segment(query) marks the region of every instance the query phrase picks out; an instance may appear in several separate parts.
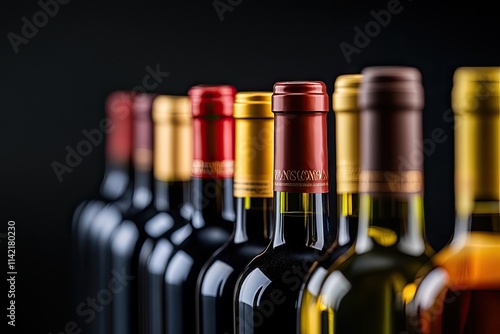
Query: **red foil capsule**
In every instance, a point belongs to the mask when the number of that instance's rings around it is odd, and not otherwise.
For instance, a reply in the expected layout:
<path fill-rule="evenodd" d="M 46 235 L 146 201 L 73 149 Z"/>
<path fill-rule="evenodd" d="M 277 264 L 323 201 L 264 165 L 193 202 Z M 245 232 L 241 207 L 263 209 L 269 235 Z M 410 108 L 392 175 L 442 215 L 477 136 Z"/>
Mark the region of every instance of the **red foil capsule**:
<path fill-rule="evenodd" d="M 188 93 L 191 103 L 193 118 L 193 161 L 192 176 L 204 178 L 220 178 L 233 177 L 234 173 L 234 130 L 233 107 L 236 90 L 234 87 L 226 85 L 217 86 L 199 85 L 191 88 Z"/>
<path fill-rule="evenodd" d="M 329 101 L 325 83 L 318 81 L 303 82 L 297 81 L 293 82 L 279 82 L 274 85 L 272 102 L 275 115 L 275 150 L 274 191 L 310 193 L 321 193 L 328 192 L 328 164 L 327 125 L 326 120 L 329 109 Z"/>
<path fill-rule="evenodd" d="M 113 161 L 115 163 L 125 163 L 131 160 L 132 146 L 132 121 L 133 117 L 132 113 L 133 93 L 124 91 L 118 91 L 112 93 L 107 97 L 106 102 L 107 129 L 106 130 L 106 152 L 107 160 Z"/>

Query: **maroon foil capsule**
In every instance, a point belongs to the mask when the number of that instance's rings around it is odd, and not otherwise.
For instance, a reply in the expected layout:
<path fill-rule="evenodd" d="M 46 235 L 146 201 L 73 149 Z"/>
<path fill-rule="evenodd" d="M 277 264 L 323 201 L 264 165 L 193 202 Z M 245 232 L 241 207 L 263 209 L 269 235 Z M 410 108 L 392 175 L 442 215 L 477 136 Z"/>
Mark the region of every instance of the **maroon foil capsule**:
<path fill-rule="evenodd" d="M 133 113 L 133 163 L 135 168 L 142 171 L 151 171 L 153 162 L 153 136 L 152 113 L 152 104 L 156 94 L 137 94 L 134 98 L 132 107 Z"/>
<path fill-rule="evenodd" d="M 419 193 L 423 191 L 423 163 L 424 159 L 422 148 L 422 110 L 424 103 L 424 96 L 420 73 L 416 68 L 408 67 L 369 67 L 362 71 L 363 77 L 358 98 L 360 110 L 360 192 L 377 193 Z"/>
<path fill-rule="evenodd" d="M 234 87 L 226 85 L 215 86 L 199 85 L 191 88 L 188 93 L 191 102 L 193 118 L 193 163 L 192 176 L 204 178 L 220 178 L 233 177 L 234 173 L 234 130 L 233 107 L 236 91 Z"/>
<path fill-rule="evenodd" d="M 329 100 L 325 84 L 319 81 L 278 82 L 274 86 L 272 102 L 275 115 L 275 150 L 274 191 L 310 193 L 323 193 L 328 192 L 328 164 L 327 125 L 326 121 L 329 108 Z"/>
<path fill-rule="evenodd" d="M 124 91 L 118 91 L 110 94 L 106 100 L 106 110 L 107 122 L 108 122 L 106 130 L 106 152 L 107 160 L 117 163 L 125 163 L 131 159 L 132 147 L 132 121 L 133 117 L 132 113 L 133 93 Z"/>

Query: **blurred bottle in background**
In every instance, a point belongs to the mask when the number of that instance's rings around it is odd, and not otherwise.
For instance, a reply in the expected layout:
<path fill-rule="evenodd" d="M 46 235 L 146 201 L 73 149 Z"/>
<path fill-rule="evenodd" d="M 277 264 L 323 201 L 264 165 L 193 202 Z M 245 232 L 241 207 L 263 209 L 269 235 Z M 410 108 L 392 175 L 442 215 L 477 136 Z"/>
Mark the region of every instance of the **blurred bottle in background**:
<path fill-rule="evenodd" d="M 103 272 L 121 272 L 128 276 L 129 280 L 112 293 L 112 301 L 108 307 L 110 311 L 111 333 L 139 333 L 139 306 L 138 287 L 139 282 L 137 266 L 139 249 L 145 238 L 144 225 L 146 221 L 154 215 L 153 200 L 153 143 L 152 104 L 155 94 L 138 94 L 134 97 L 133 106 L 133 115 L 134 119 L 133 126 L 133 158 L 135 173 L 135 186 L 132 199 L 132 207 L 123 214 L 122 220 L 110 235 L 109 253 L 111 258 L 110 267 L 102 267 Z"/>
<path fill-rule="evenodd" d="M 161 95 L 156 97 L 153 104 L 154 138 L 154 201 L 152 205 L 151 217 L 145 222 L 142 234 L 147 238 L 143 241 L 138 258 L 138 280 L 140 333 L 161 334 L 165 333 L 165 302 L 164 277 L 167 263 L 175 247 L 182 243 L 190 233 L 193 228 L 187 223 L 192 213 L 192 206 L 190 202 L 190 180 L 191 176 L 193 140 L 191 107 L 187 96 L 179 96 Z"/>
<path fill-rule="evenodd" d="M 72 266 L 73 276 L 72 289 L 74 308 L 77 312 L 79 325 L 84 333 L 91 333 L 91 329 L 95 324 L 96 311 L 91 309 L 87 303 L 87 298 L 96 296 L 89 283 L 91 267 L 94 263 L 90 258 L 90 232 L 96 216 L 102 210 L 107 208 L 111 203 L 122 211 L 131 206 L 133 189 L 132 144 L 132 114 L 133 92 L 117 91 L 108 95 L 105 105 L 106 117 L 100 124 L 101 132 L 89 133 L 90 137 L 97 142 L 105 135 L 105 172 L 99 191 L 94 198 L 84 201 L 78 205 L 73 216 L 71 237 L 72 241 Z"/>
<path fill-rule="evenodd" d="M 190 221 L 191 233 L 175 250 L 166 268 L 165 279 L 166 308 L 165 313 L 166 319 L 166 333 L 196 333 L 196 320 L 195 293 L 197 280 L 203 266 L 210 256 L 229 239 L 230 234 L 234 227 L 235 216 L 233 194 L 234 150 L 234 129 L 233 108 L 234 98 L 236 91 L 234 87 L 225 85 L 217 86 L 202 86 L 193 86 L 188 93 L 190 98 L 193 118 L 193 141 L 192 190 L 191 194 L 193 209 Z"/>
<path fill-rule="evenodd" d="M 113 203 L 107 206 L 97 214 L 91 223 L 88 244 L 89 264 L 88 279 L 91 289 L 90 295 L 96 299 L 95 318 L 91 323 L 92 333 L 101 334 L 109 334 L 112 330 L 112 313 L 113 307 L 121 296 L 124 289 L 135 280 L 134 274 L 126 267 L 113 268 L 111 257 L 111 239 L 126 217 L 131 217 L 145 209 L 152 202 L 152 190 L 151 186 L 152 174 L 151 149 L 152 135 L 150 130 L 151 122 L 145 115 L 150 115 L 151 104 L 146 102 L 151 99 L 152 95 L 144 94 L 135 94 L 132 103 L 132 147 L 131 151 L 134 174 L 134 178 L 131 201 L 126 205 L 117 205 Z"/>

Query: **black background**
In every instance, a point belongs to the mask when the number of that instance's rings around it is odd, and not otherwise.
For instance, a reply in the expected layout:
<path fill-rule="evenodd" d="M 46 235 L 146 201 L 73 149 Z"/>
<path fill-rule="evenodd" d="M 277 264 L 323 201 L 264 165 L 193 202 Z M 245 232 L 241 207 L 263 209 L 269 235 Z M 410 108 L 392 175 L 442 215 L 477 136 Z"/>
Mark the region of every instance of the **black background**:
<path fill-rule="evenodd" d="M 118 89 L 129 89 L 142 84 L 147 65 L 171 74 L 151 92 L 170 94 L 185 94 L 190 86 L 201 83 L 230 83 L 240 90 L 270 90 L 277 80 L 323 80 L 331 95 L 336 75 L 359 72 L 367 65 L 405 65 L 417 67 L 422 73 L 425 93 L 423 138 L 430 138 L 433 129 L 442 129 L 448 138 L 442 143 L 437 143 L 432 153 L 425 155 L 425 202 L 427 235 L 432 245 L 439 250 L 451 235 L 453 224 L 453 124 L 448 117 L 453 71 L 460 66 L 500 65 L 500 48 L 497 10 L 490 7 L 495 2 L 475 1 L 466 3 L 413 0 L 401 0 L 402 12 L 392 16 L 390 23 L 347 63 L 339 47 L 342 41 L 354 45 L 354 26 L 362 28 L 373 19 L 369 11 L 386 9 L 388 1 L 257 1 L 243 0 L 220 20 L 212 1 L 125 1 L 101 4 L 75 0 L 60 6 L 59 11 L 27 44 L 21 44 L 16 55 L 6 35 L 11 32 L 21 35 L 22 17 L 32 18 L 41 7 L 35 2 L 2 1 L 0 16 L 1 38 L 0 60 L 1 107 L 0 131 L 1 155 L 1 233 L 5 233 L 8 220 L 16 220 L 17 242 L 17 331 L 24 333 L 60 333 L 68 321 L 77 316 L 69 307 L 69 230 L 71 214 L 77 203 L 97 192 L 103 171 L 104 144 L 97 146 L 71 174 L 64 174 L 63 182 L 59 182 L 51 166 L 52 161 L 64 162 L 67 144 L 74 148 L 84 137 L 81 130 L 97 128 L 104 115 L 104 99 L 109 92 Z M 334 154 L 333 131 L 330 132 L 330 153 Z M 2 277 L 2 300 L 8 291 Z M 7 322 L 3 305 L 0 320 Z M 2 248 L 2 260 L 6 264 L 6 250 Z M 6 273 L 6 265 L 1 264 L 1 272 Z M 329 122 L 333 129 L 333 114 Z"/>

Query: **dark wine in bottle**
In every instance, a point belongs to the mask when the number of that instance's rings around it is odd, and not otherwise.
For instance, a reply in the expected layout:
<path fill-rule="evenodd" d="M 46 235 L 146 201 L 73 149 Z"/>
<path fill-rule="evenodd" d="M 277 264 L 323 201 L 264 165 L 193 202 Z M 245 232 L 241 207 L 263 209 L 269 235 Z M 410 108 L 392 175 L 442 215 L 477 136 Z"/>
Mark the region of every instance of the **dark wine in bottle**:
<path fill-rule="evenodd" d="M 234 195 L 237 207 L 235 229 L 228 242 L 223 245 L 206 263 L 199 277 L 196 292 L 198 333 L 209 334 L 221 334 L 232 333 L 234 326 L 232 319 L 234 312 L 234 291 L 237 279 L 245 267 L 254 257 L 263 251 L 270 241 L 272 223 L 272 203 L 273 147 L 274 143 L 273 126 L 273 114 L 271 110 L 271 92 L 240 92 L 236 94 L 234 107 L 235 129 L 235 152 Z"/>
<path fill-rule="evenodd" d="M 149 102 L 153 95 L 145 94 L 138 95 L 134 94 L 131 111 L 132 119 L 132 148 L 131 152 L 134 171 L 134 181 L 131 201 L 128 206 L 117 206 L 112 203 L 98 213 L 91 224 L 88 243 L 89 262 L 88 281 L 91 287 L 91 296 L 95 296 L 97 305 L 91 333 L 108 334 L 113 331 L 113 317 L 114 307 L 121 296 L 125 288 L 134 283 L 136 278 L 133 272 L 126 266 L 113 267 L 111 252 L 111 244 L 113 237 L 124 221 L 147 208 L 152 200 L 152 191 L 151 134 L 151 121 L 143 115 L 150 115 L 151 106 Z"/>
<path fill-rule="evenodd" d="M 188 220 L 192 212 L 192 208 L 189 197 L 192 160 L 192 116 L 188 97 L 178 96 L 160 95 L 155 98 L 153 104 L 154 138 L 154 201 L 146 219 L 137 224 L 139 236 L 134 255 L 138 265 L 137 270 L 138 281 L 137 292 L 137 298 L 139 326 L 139 333 L 152 333 L 164 334 L 165 310 L 164 276 L 167 264 L 173 249 L 183 241 L 191 229 L 188 224 Z"/>
<path fill-rule="evenodd" d="M 93 262 L 90 256 L 91 232 L 97 216 L 103 211 L 109 211 L 110 206 L 122 211 L 131 206 L 133 185 L 133 171 L 131 158 L 132 144 L 132 113 L 133 93 L 124 91 L 112 92 L 107 98 L 105 103 L 106 115 L 106 120 L 101 123 L 102 132 L 88 133 L 96 141 L 105 141 L 106 149 L 105 164 L 105 173 L 98 193 L 95 198 L 81 202 L 76 209 L 73 216 L 71 236 L 72 242 L 72 296 L 74 307 L 78 315 L 77 322 L 83 333 L 97 332 L 96 328 L 99 318 L 95 322 L 96 313 L 88 310 L 92 310 L 87 303 L 87 297 L 96 298 L 95 286 L 91 285 L 89 280 Z"/>
<path fill-rule="evenodd" d="M 165 319 L 166 334 L 196 333 L 196 318 L 195 295 L 197 279 L 204 264 L 213 253 L 228 240 L 234 225 L 235 216 L 233 194 L 234 150 L 234 129 L 233 108 L 235 89 L 231 86 L 194 86 L 189 90 L 193 119 L 193 139 L 192 194 L 193 212 L 190 219 L 190 234 L 174 251 L 167 265 L 164 278 L 166 301 Z"/>
<path fill-rule="evenodd" d="M 285 333 L 295 333 L 297 329 L 297 312 L 300 288 L 308 271 L 315 260 L 331 246 L 332 240 L 329 229 L 328 213 L 328 178 L 327 137 L 326 120 L 329 109 L 328 96 L 323 82 L 280 82 L 275 84 L 272 101 L 275 116 L 274 187 L 274 232 L 272 241 L 265 251 L 253 259 L 238 279 L 235 290 L 235 333 L 269 333 L 279 330 Z"/>

